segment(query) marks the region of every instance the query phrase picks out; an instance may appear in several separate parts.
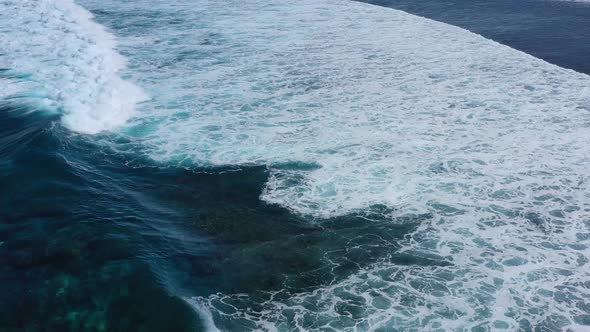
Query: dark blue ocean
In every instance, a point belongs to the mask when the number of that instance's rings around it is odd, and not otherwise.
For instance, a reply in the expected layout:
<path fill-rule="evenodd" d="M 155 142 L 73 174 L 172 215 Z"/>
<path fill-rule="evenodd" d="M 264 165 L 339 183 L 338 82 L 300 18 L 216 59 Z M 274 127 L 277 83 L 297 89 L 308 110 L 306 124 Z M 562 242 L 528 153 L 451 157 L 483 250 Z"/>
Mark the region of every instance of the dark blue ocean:
<path fill-rule="evenodd" d="M 590 323 L 590 3 L 585 1 L 475 0 L 276 1 L 144 0 L 0 0 L 0 332 L 36 331 L 589 331 Z"/>

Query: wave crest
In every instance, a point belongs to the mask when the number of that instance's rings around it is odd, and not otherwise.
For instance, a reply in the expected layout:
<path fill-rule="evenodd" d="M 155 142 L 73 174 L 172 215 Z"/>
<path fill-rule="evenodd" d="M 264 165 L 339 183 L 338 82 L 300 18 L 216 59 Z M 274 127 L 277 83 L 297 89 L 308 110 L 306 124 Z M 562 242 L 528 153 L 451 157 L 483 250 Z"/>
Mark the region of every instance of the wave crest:
<path fill-rule="evenodd" d="M 0 38 L 4 51 L 0 58 L 0 67 L 13 74 L 4 75 L 3 81 L 9 86 L 9 92 L 0 96 L 5 99 L 18 98 L 34 104 L 39 108 L 63 112 L 63 124 L 70 129 L 79 132 L 92 134 L 111 129 L 121 125 L 136 113 L 136 104 L 148 98 L 142 89 L 130 82 L 123 80 L 117 73 L 125 67 L 125 58 L 115 51 L 116 45 L 115 38 L 100 25 L 94 21 L 91 13 L 70 0 L 44 1 L 10 1 L 0 4 L 1 11 L 6 14 L 3 25 L 20 28 L 8 30 Z"/>

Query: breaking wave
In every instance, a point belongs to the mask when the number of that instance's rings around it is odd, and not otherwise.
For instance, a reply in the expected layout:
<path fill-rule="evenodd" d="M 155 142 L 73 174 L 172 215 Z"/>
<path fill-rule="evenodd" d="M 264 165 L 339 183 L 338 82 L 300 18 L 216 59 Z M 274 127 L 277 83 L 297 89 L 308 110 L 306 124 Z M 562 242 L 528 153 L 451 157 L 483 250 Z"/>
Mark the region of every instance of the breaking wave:
<path fill-rule="evenodd" d="M 70 0 L 62 0 L 54 1 L 44 0 L 42 1 L 1 1 L 0 8 L 3 12 L 1 41 L 3 49 L 0 59 L 0 67 L 4 70 L 0 74 L 3 84 L 8 87 L 0 96 L 5 99 L 32 104 L 40 109 L 63 113 L 62 121 L 71 130 L 92 134 L 105 130 L 110 130 L 122 124 L 135 114 L 135 105 L 147 98 L 139 87 L 121 78 L 118 73 L 125 67 L 125 58 L 115 51 L 116 43 L 114 37 L 100 25 L 94 22 L 90 13 Z"/>

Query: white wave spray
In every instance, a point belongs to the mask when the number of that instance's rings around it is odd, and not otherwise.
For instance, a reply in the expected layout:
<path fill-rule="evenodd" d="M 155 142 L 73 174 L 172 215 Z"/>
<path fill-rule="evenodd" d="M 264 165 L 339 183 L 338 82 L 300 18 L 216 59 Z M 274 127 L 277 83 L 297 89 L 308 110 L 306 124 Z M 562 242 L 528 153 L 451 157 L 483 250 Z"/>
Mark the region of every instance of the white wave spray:
<path fill-rule="evenodd" d="M 125 66 L 125 58 L 115 51 L 116 45 L 115 38 L 100 25 L 94 22 L 92 14 L 71 0 L 48 0 L 34 1 L 0 1 L 3 32 L 0 36 L 0 43 L 3 47 L 3 53 L 0 57 L 0 66 L 12 73 L 13 80 L 2 80 L 11 88 L 9 93 L 2 94 L 2 98 L 24 98 L 44 109 L 51 109 L 62 112 L 64 125 L 75 131 L 92 134 L 119 126 L 136 114 L 136 104 L 146 99 L 144 92 L 137 86 L 120 78 L 119 73 Z"/>

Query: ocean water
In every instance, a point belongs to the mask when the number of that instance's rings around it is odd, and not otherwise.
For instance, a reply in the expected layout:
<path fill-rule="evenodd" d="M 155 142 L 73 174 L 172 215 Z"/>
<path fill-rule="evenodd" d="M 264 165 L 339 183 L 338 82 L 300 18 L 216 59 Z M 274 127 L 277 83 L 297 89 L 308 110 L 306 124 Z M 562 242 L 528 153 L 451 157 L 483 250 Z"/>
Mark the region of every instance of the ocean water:
<path fill-rule="evenodd" d="M 376 1 L 372 4 L 342 0 L 232 1 L 0 0 L 0 318 L 0 331 L 586 331 L 590 329 L 590 37 L 590 4 L 582 1 Z"/>

